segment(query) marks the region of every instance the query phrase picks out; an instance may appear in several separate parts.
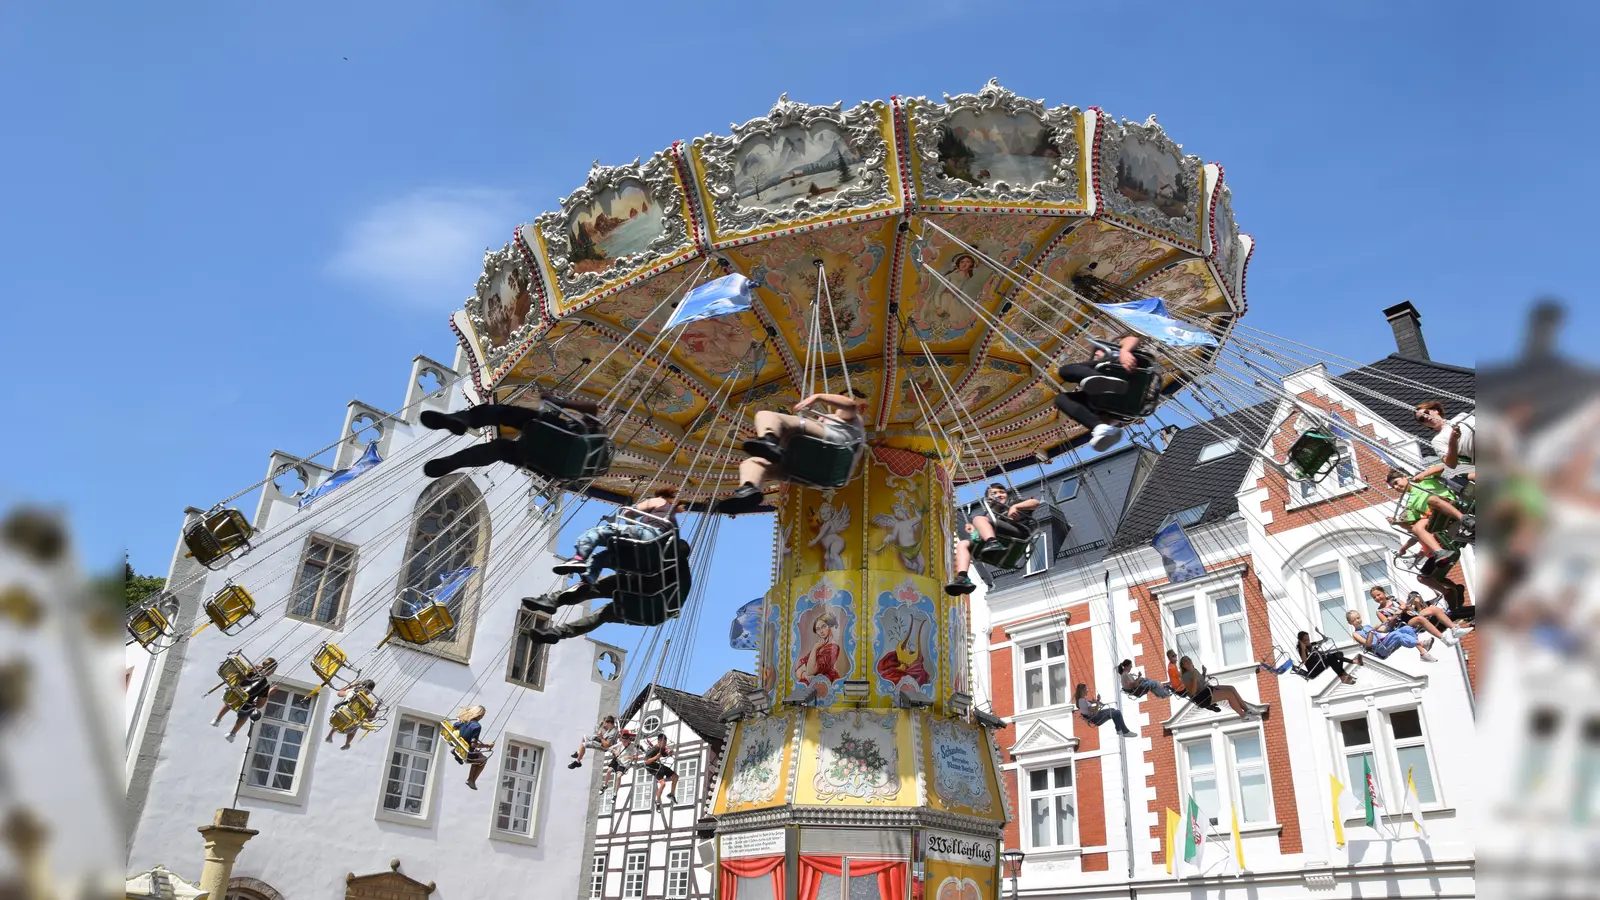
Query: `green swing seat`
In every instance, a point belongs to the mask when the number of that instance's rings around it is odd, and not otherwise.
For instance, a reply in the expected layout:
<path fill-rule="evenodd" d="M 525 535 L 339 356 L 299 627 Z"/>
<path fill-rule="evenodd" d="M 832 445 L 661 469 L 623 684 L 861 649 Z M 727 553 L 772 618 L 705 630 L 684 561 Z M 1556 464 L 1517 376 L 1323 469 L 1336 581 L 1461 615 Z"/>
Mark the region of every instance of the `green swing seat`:
<path fill-rule="evenodd" d="M 653 627 L 677 616 L 684 603 L 678 580 L 678 531 L 669 519 L 632 511 L 628 520 L 653 528 L 656 535 L 645 538 L 615 536 L 606 547 L 618 584 L 611 602 L 623 624 Z"/>
<path fill-rule="evenodd" d="M 820 489 L 841 488 L 853 479 L 862 452 L 862 444 L 842 443 L 804 433 L 795 433 L 785 441 L 781 469 L 785 480 Z"/>
<path fill-rule="evenodd" d="M 1318 483 L 1338 468 L 1341 457 L 1338 442 L 1334 437 L 1321 431 L 1311 430 L 1303 433 L 1293 442 L 1286 455 L 1286 467 L 1289 477 L 1299 482 Z"/>
<path fill-rule="evenodd" d="M 1030 558 L 1033 541 L 1032 533 L 1024 538 L 1015 538 L 997 535 L 992 542 L 988 542 L 974 554 L 975 558 L 990 567 L 1006 571 L 1014 571 L 1022 568 Z"/>
<path fill-rule="evenodd" d="M 522 465 L 540 475 L 561 482 L 588 480 L 605 474 L 611 466 L 614 449 L 604 424 L 595 417 L 566 409 L 548 401 L 543 401 L 542 417 L 528 423 L 521 431 L 517 446 Z"/>

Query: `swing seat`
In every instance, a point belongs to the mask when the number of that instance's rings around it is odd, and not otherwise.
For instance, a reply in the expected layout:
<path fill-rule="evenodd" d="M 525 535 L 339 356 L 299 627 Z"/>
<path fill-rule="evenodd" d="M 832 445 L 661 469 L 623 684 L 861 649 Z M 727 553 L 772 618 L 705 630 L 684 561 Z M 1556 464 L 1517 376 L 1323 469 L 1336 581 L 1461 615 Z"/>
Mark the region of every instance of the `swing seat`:
<path fill-rule="evenodd" d="M 441 734 L 452 755 L 458 763 L 466 763 L 474 753 L 486 760 L 492 753 L 492 748 L 480 748 L 475 750 L 459 735 L 452 720 L 441 720 Z"/>
<path fill-rule="evenodd" d="M 614 448 L 603 423 L 595 417 L 566 409 L 548 401 L 543 401 L 541 410 L 543 417 L 530 422 L 523 428 L 517 441 L 517 447 L 523 466 L 542 476 L 559 481 L 577 481 L 591 479 L 605 474 L 611 466 Z"/>
<path fill-rule="evenodd" d="M 998 546 L 986 546 L 974 553 L 974 558 L 993 568 L 1005 571 L 1015 571 L 1021 569 L 1030 558 L 1033 541 L 1033 534 L 1025 538 L 1015 538 L 998 535 L 993 540 Z"/>
<path fill-rule="evenodd" d="M 185 529 L 183 537 L 189 555 L 207 569 L 218 569 L 250 550 L 249 540 L 256 532 L 239 510 L 232 508 L 211 510 Z"/>
<path fill-rule="evenodd" d="M 1115 362 L 1103 362 L 1096 367 L 1127 382 L 1127 390 L 1119 393 L 1097 394 L 1086 394 L 1083 403 L 1102 416 L 1125 422 L 1133 422 L 1151 416 L 1160 404 L 1162 383 L 1161 370 L 1155 367 L 1128 371 Z"/>
<path fill-rule="evenodd" d="M 1286 458 L 1286 470 L 1290 478 L 1300 482 L 1319 483 L 1338 467 L 1340 455 L 1337 441 L 1332 436 L 1319 431 L 1307 431 L 1299 436 L 1289 448 Z"/>
<path fill-rule="evenodd" d="M 224 634 L 232 635 L 237 633 L 259 614 L 255 611 L 255 601 L 250 593 L 239 585 L 228 584 L 203 605 L 203 610 L 211 622 Z"/>
<path fill-rule="evenodd" d="M 676 571 L 678 533 L 670 519 L 645 513 L 633 512 L 626 517 L 614 516 L 610 519 L 617 525 L 642 525 L 655 531 L 655 536 L 642 539 L 624 536 L 613 537 L 607 544 L 612 568 L 620 574 L 633 574 L 653 576 L 661 575 L 669 570 Z"/>
<path fill-rule="evenodd" d="M 334 707 L 329 721 L 330 727 L 336 731 L 343 732 L 353 728 L 371 726 L 378 715 L 380 704 L 370 692 L 364 689 L 357 689 L 345 700 Z"/>
<path fill-rule="evenodd" d="M 239 650 L 228 654 L 218 667 L 217 672 L 218 676 L 226 686 L 233 688 L 240 688 L 256 667 Z"/>
<path fill-rule="evenodd" d="M 412 588 L 408 588 L 396 603 L 390 617 L 392 632 L 404 642 L 421 645 L 435 640 L 455 627 L 453 615 L 443 601 L 429 598 Z"/>
<path fill-rule="evenodd" d="M 314 655 L 311 664 L 314 672 L 322 683 L 335 688 L 334 680 L 343 669 L 350 669 L 352 674 L 359 674 L 359 670 L 353 668 L 346 653 L 338 645 L 324 641 Z M 349 677 L 343 679 L 348 683 Z"/>
<path fill-rule="evenodd" d="M 618 573 L 618 586 L 613 595 L 611 602 L 623 624 L 650 627 L 659 626 L 679 614 L 683 605 L 683 599 L 675 578 L 657 578 L 653 576 L 641 576 L 630 573 Z"/>
<path fill-rule="evenodd" d="M 175 644 L 179 637 L 174 621 L 176 600 L 169 595 L 161 595 L 155 600 L 141 605 L 127 620 L 127 629 L 131 637 L 144 649 L 155 654 Z"/>
<path fill-rule="evenodd" d="M 807 434 L 793 434 L 785 444 L 781 469 L 784 480 L 820 489 L 839 488 L 851 482 L 861 454 L 859 445 L 835 442 Z"/>
<path fill-rule="evenodd" d="M 249 704 L 249 695 L 242 687 L 230 686 L 225 689 L 223 696 L 223 703 L 232 711 L 236 713 L 243 711 Z"/>

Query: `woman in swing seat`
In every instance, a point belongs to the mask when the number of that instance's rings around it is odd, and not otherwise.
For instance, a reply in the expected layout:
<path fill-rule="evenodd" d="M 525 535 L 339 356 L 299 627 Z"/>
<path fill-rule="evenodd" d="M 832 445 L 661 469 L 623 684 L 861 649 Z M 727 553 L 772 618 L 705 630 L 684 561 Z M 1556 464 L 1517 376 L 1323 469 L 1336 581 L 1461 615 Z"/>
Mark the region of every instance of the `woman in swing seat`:
<path fill-rule="evenodd" d="M 1121 711 L 1114 707 L 1105 705 L 1098 696 L 1091 700 L 1088 696 L 1088 689 L 1086 683 L 1076 684 L 1074 695 L 1074 703 L 1079 713 L 1088 724 L 1097 727 L 1109 721 L 1113 724 L 1119 737 L 1137 737 L 1137 734 L 1126 727 Z"/>
<path fill-rule="evenodd" d="M 343 698 L 352 693 L 358 691 L 373 692 L 377 686 L 373 679 L 364 679 L 336 691 L 337 696 Z M 340 750 L 350 750 L 354 738 L 359 731 L 361 723 L 357 722 L 344 730 L 345 740 Z M 336 715 L 341 708 L 347 707 L 350 701 L 344 700 L 336 704 L 330 716 Z M 331 743 L 338 730 L 331 726 L 324 742 Z"/>
<path fill-rule="evenodd" d="M 1133 663 L 1131 659 L 1125 659 L 1117 666 L 1117 671 L 1122 690 L 1130 696 L 1142 696 L 1146 693 L 1154 694 L 1157 698 L 1169 698 L 1173 692 L 1168 685 L 1142 675 L 1133 671 Z"/>
<path fill-rule="evenodd" d="M 822 402 L 829 410 L 820 414 L 821 422 L 768 410 L 758 410 L 754 416 L 754 426 L 757 436 L 742 443 L 748 457 L 739 465 L 740 487 L 718 505 L 718 513 L 731 514 L 750 512 L 761 506 L 764 483 L 779 476 L 787 442 L 793 435 L 800 433 L 857 450 L 865 443 L 864 423 L 860 413 L 860 400 L 840 394 L 813 393 L 795 405 L 792 410 L 800 412 Z"/>
<path fill-rule="evenodd" d="M 1009 490 L 1005 484 L 993 483 L 987 487 L 983 501 L 985 513 L 972 516 L 971 523 L 979 542 L 976 552 L 981 553 L 993 546 L 998 537 L 1023 542 L 1032 536 L 1032 511 L 1040 505 L 1040 501 L 1034 497 L 1011 503 Z M 945 588 L 945 593 L 954 596 L 970 593 L 976 588 L 968 574 L 974 550 L 971 538 L 957 540 L 954 553 L 955 577 Z"/>
<path fill-rule="evenodd" d="M 676 514 L 688 507 L 676 500 L 678 492 L 673 486 L 656 489 L 651 497 L 620 510 L 613 521 L 604 521 L 580 534 L 574 541 L 575 552 L 572 558 L 553 567 L 555 574 L 578 574 L 583 581 L 593 581 L 599 568 L 593 564 L 592 556 L 596 547 L 608 546 L 611 540 L 620 537 L 643 541 L 648 541 L 660 536 L 661 531 L 655 522 L 640 518 L 633 513 L 643 514 L 658 520 L 665 519 L 671 528 L 676 528 Z"/>
<path fill-rule="evenodd" d="M 269 657 L 262 660 L 242 682 L 240 688 L 245 694 L 246 700 L 236 711 L 236 721 L 225 739 L 232 743 L 247 721 L 258 721 L 262 716 L 262 711 L 272 690 L 270 678 L 275 672 L 277 664 L 274 658 Z M 229 706 L 225 703 L 211 724 L 216 727 L 230 710 Z"/>
<path fill-rule="evenodd" d="M 1431 663 L 1437 660 L 1428 652 L 1433 644 L 1433 638 L 1426 636 L 1419 637 L 1416 630 L 1410 625 L 1399 626 L 1388 632 L 1380 632 L 1373 626 L 1363 624 L 1362 614 L 1356 610 L 1349 610 L 1345 616 L 1352 629 L 1353 638 L 1369 653 L 1380 660 L 1386 659 L 1396 650 L 1402 647 L 1416 648 L 1422 661 Z"/>
<path fill-rule="evenodd" d="M 1420 594 L 1412 592 L 1417 603 L 1404 602 L 1389 595 L 1381 586 L 1374 586 L 1369 592 L 1375 604 L 1379 621 L 1376 630 L 1380 632 L 1388 632 L 1402 626 L 1409 626 L 1419 632 L 1424 632 L 1449 644 L 1457 643 L 1459 638 L 1472 630 L 1457 625 L 1444 610 L 1436 606 L 1422 607 Z M 1442 628 L 1435 624 L 1436 619 L 1444 624 Z"/>
<path fill-rule="evenodd" d="M 537 408 L 493 403 L 470 407 L 455 413 L 443 413 L 433 410 L 425 410 L 419 415 L 420 424 L 429 429 L 446 431 L 459 436 L 471 429 L 498 426 L 515 428 L 522 432 L 516 439 L 498 437 L 463 449 L 455 453 L 425 462 L 422 472 L 429 477 L 440 477 L 463 468 L 481 467 L 497 462 L 520 466 L 522 459 L 517 443 L 528 433 L 524 430 L 531 422 L 542 421 L 565 427 L 571 423 L 541 406 Z M 592 416 L 599 412 L 598 404 L 589 400 L 546 395 L 542 398 L 555 406 Z"/>
<path fill-rule="evenodd" d="M 1178 663 L 1180 682 L 1183 687 L 1182 693 L 1191 703 L 1216 711 L 1215 700 L 1227 703 L 1241 719 L 1250 720 L 1261 718 L 1265 707 L 1253 705 L 1244 699 L 1237 689 L 1229 685 L 1209 685 L 1206 681 L 1206 668 L 1196 668 L 1190 656 L 1182 656 Z"/>
<path fill-rule="evenodd" d="M 493 748 L 494 743 L 481 741 L 482 733 L 481 721 L 486 714 L 486 707 L 479 705 L 470 707 L 462 711 L 452 726 L 457 734 L 469 749 L 468 755 L 459 761 L 470 766 L 466 783 L 469 788 L 477 790 L 476 781 L 487 764 L 487 755 L 480 751 Z"/>
<path fill-rule="evenodd" d="M 1112 358 L 1106 351 L 1097 347 L 1089 361 L 1064 364 L 1057 370 L 1062 382 L 1076 383 L 1077 390 L 1059 393 L 1053 403 L 1063 415 L 1091 431 L 1090 447 L 1097 451 L 1108 450 L 1120 441 L 1122 428 L 1106 423 L 1091 407 L 1089 395 L 1126 393 L 1130 386 L 1128 381 L 1112 372 L 1103 371 L 1098 367 Z M 1143 338 L 1129 333 L 1121 337 L 1115 362 L 1127 373 L 1152 367 L 1154 361 L 1140 349 Z"/>
<path fill-rule="evenodd" d="M 1297 634 L 1296 651 L 1300 659 L 1300 664 L 1296 666 L 1292 657 L 1287 658 L 1276 666 L 1258 662 L 1259 669 L 1281 676 L 1292 669 L 1297 674 L 1309 681 L 1326 671 L 1333 670 L 1341 682 L 1354 685 L 1356 679 L 1347 672 L 1347 665 L 1360 666 L 1365 664 L 1365 658 L 1358 653 L 1353 661 L 1336 649 L 1319 649 L 1314 644 L 1306 631 L 1301 631 Z"/>

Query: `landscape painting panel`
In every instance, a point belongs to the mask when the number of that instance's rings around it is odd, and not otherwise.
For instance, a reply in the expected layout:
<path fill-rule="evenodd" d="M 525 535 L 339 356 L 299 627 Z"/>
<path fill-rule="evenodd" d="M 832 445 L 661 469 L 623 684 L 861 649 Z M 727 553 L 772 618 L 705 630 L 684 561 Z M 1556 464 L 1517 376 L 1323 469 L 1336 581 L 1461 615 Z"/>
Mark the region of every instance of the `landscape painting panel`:
<path fill-rule="evenodd" d="M 843 134 L 832 124 L 822 123 L 809 129 L 799 126 L 787 126 L 772 133 L 747 139 L 736 152 L 734 163 L 734 186 L 736 195 L 744 205 L 775 206 L 800 197 L 824 197 L 853 186 L 862 175 L 862 157 Z"/>
<path fill-rule="evenodd" d="M 567 227 L 574 272 L 601 271 L 609 267 L 615 259 L 646 251 L 662 232 L 664 212 L 651 198 L 644 183 L 636 179 L 626 179 L 612 187 L 602 190 L 593 201 L 574 210 L 569 218 Z"/>
<path fill-rule="evenodd" d="M 1182 159 L 1177 153 L 1165 150 L 1152 141 L 1146 141 L 1130 130 L 1126 135 L 1116 169 L 1116 190 L 1134 203 L 1155 208 L 1168 217 L 1179 218 L 1191 216 L 1193 202 L 1188 189 L 1181 179 Z"/>
<path fill-rule="evenodd" d="M 977 112 L 963 110 L 952 115 L 938 144 L 939 161 L 944 175 L 979 186 L 987 186 L 1000 182 L 1016 187 L 1027 187 L 1053 179 L 1061 155 L 1044 123 L 1031 115 L 1008 115 L 997 111 Z"/>

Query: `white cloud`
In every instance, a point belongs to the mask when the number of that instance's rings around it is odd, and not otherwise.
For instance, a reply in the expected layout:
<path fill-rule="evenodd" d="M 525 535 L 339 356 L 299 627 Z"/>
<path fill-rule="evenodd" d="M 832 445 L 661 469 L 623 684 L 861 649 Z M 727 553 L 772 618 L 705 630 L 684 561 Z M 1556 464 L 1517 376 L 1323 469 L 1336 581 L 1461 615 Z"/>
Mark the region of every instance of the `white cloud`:
<path fill-rule="evenodd" d="M 514 197 L 509 192 L 485 189 L 434 189 L 421 191 L 377 206 L 345 229 L 339 248 L 328 264 L 329 274 L 354 285 L 376 300 L 443 312 L 460 304 L 471 292 L 481 268 L 483 249 L 502 246 L 510 237 L 516 222 Z"/>

